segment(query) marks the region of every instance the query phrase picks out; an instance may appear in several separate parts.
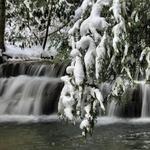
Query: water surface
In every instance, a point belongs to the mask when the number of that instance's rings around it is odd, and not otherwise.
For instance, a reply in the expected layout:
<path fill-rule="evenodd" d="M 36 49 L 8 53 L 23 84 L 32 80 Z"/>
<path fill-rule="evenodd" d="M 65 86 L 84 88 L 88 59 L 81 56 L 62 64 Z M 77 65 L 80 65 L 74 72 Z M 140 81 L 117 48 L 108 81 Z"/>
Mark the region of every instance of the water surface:
<path fill-rule="evenodd" d="M 113 120 L 105 119 L 101 119 L 99 120 L 96 128 L 95 128 L 93 136 L 85 139 L 80 136 L 81 131 L 79 130 L 78 125 L 74 126 L 54 119 L 54 118 L 37 119 L 29 118 L 22 118 L 19 122 L 15 121 L 19 118 L 16 117 L 14 120 L 9 118 L 8 121 L 0 119 L 1 123 L 0 124 L 0 150 L 141 150 L 150 149 L 150 120 L 145 121 L 133 120 L 119 120 L 111 119 Z M 25 122 L 21 121 L 22 120 L 26 120 Z"/>

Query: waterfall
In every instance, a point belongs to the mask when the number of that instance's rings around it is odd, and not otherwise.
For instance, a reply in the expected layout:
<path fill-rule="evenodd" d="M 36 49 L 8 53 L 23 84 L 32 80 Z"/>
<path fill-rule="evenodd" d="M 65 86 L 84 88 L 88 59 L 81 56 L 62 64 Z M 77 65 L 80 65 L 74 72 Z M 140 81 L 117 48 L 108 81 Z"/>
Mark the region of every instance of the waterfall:
<path fill-rule="evenodd" d="M 62 80 L 55 78 L 39 77 L 35 77 L 19 76 L 14 78 L 14 77 L 7 79 L 6 78 L 0 79 L 0 85 L 1 83 L 0 91 L 1 95 L 0 96 L 0 115 L 5 114 L 12 114 L 27 115 L 31 115 L 31 114 L 35 115 L 39 115 L 43 114 L 44 111 L 42 107 L 43 106 L 47 103 L 51 104 L 59 98 L 59 91 L 57 91 L 62 84 Z M 57 92 L 57 96 L 53 96 L 56 94 L 53 92 Z M 51 107 L 49 104 L 49 109 L 51 109 Z"/>
<path fill-rule="evenodd" d="M 107 114 L 109 117 L 113 117 L 116 116 L 117 106 L 117 102 L 114 100 L 113 99 L 110 103 L 109 105 L 108 103 L 107 110 L 108 110 Z"/>
<path fill-rule="evenodd" d="M 48 115 L 57 112 L 57 106 L 60 94 L 63 86 L 63 82 L 59 78 L 65 74 L 65 70 L 68 64 L 67 62 L 61 63 L 53 64 L 49 62 L 9 62 L 4 64 L 0 65 L 0 115 L 44 115 Z M 106 108 L 106 115 L 110 117 L 141 117 L 150 117 L 150 85 L 145 83 L 141 82 L 133 89 L 128 89 L 121 99 L 123 102 L 119 103 L 114 99 L 110 101 L 107 101 L 107 97 L 111 91 L 112 83 L 104 82 L 99 87 L 102 92 L 104 99 L 104 104 Z"/>
<path fill-rule="evenodd" d="M 118 101 L 114 99 L 109 102 L 108 101 L 107 108 L 107 116 L 112 117 L 123 117 L 128 118 L 141 117 L 142 110 L 142 106 L 141 108 L 143 101 L 143 93 L 141 89 L 141 84 L 138 85 L 134 88 L 129 88 L 124 95 L 120 98 L 119 103 Z M 145 86 L 144 84 L 143 87 Z"/>
<path fill-rule="evenodd" d="M 0 66 L 0 77 L 8 77 L 22 75 L 35 76 L 39 76 L 56 77 L 60 77 L 65 74 L 65 70 L 68 64 L 68 62 L 57 63 L 53 64 L 50 62 L 40 62 L 29 61 L 25 62 L 11 62 L 5 63 L 1 65 Z"/>
<path fill-rule="evenodd" d="M 43 115 L 43 114 L 47 115 L 52 113 L 57 112 L 57 106 L 61 90 L 63 86 L 63 82 L 60 79 L 61 76 L 65 74 L 65 70 L 67 65 L 67 63 L 55 64 L 51 64 L 47 62 L 26 62 L 22 63 L 18 62 L 14 62 L 10 63 L 11 62 L 4 64 L 3 63 L 0 67 L 0 115 Z"/>
<path fill-rule="evenodd" d="M 113 100 L 109 103 L 107 105 L 107 115 L 111 117 L 115 117 L 113 116 L 120 117 L 140 117 L 144 118 L 146 117 L 150 117 L 150 84 L 146 84 L 146 83 L 141 81 L 138 86 L 134 89 L 129 89 L 127 92 L 127 96 L 125 98 L 125 103 L 118 104 L 115 100 Z"/>
<path fill-rule="evenodd" d="M 141 117 L 150 117 L 150 85 L 148 84 L 141 84 L 142 92 L 142 98 L 143 96 L 142 105 L 142 110 Z"/>

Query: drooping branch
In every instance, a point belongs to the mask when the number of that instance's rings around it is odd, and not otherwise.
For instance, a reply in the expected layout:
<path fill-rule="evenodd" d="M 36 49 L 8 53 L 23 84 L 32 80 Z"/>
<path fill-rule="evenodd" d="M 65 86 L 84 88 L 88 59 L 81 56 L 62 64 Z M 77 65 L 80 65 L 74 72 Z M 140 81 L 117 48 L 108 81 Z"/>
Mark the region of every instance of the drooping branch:
<path fill-rule="evenodd" d="M 101 83 L 106 81 L 107 79 L 111 79 L 113 75 L 114 79 L 114 84 L 112 87 L 112 96 L 119 96 L 124 93 L 128 84 L 125 79 L 121 78 L 125 75 L 131 77 L 129 68 L 123 65 L 126 59 L 128 52 L 128 44 L 126 40 L 126 31 L 125 20 L 122 14 L 122 4 L 120 0 L 84 0 L 79 8 L 76 10 L 74 18 L 75 22 L 73 26 L 69 31 L 69 38 L 71 45 L 72 50 L 70 54 L 72 61 L 71 65 L 66 70 L 68 74 L 66 77 L 62 78 L 65 84 L 63 91 L 62 90 L 59 106 L 59 111 L 61 116 L 71 121 L 75 121 L 79 117 L 81 120 L 80 128 L 84 131 L 83 132 L 84 137 L 88 133 L 92 133 L 92 131 L 96 118 L 100 112 L 106 112 L 103 104 L 104 100 L 101 91 L 98 87 Z M 111 17 L 109 18 L 102 12 L 107 10 L 108 13 L 111 13 Z M 110 71 L 113 70 L 114 74 Z M 108 78 L 105 77 L 107 74 Z"/>

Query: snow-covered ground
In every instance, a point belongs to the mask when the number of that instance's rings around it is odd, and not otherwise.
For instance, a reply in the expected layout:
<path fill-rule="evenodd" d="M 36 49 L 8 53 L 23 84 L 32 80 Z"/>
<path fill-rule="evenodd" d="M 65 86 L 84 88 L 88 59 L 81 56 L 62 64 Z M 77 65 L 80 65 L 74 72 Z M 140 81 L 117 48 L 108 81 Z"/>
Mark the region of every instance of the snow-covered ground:
<path fill-rule="evenodd" d="M 49 51 L 45 50 L 44 52 L 41 46 L 34 46 L 30 48 L 25 48 L 23 49 L 15 45 L 12 45 L 8 43 L 6 43 L 6 52 L 4 52 L 4 54 L 11 57 L 10 59 L 13 60 L 19 59 L 24 60 L 28 60 L 41 59 L 42 57 L 45 58 L 51 58 L 52 55 L 53 57 L 58 53 L 53 49 Z"/>

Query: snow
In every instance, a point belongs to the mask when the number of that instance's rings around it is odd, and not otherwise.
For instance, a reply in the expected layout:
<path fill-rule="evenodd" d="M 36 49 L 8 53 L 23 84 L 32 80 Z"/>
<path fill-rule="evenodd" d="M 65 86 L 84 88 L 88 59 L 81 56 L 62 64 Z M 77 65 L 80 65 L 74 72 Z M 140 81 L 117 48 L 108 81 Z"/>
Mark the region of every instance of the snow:
<path fill-rule="evenodd" d="M 68 32 L 69 35 L 74 35 L 77 31 L 78 30 L 79 30 L 82 19 L 79 19 L 74 25 Z"/>
<path fill-rule="evenodd" d="M 42 48 L 38 46 L 36 46 L 32 48 L 28 48 L 22 49 L 14 45 L 12 45 L 6 44 L 6 50 L 5 54 L 10 55 L 8 56 L 12 56 L 12 58 L 17 58 L 17 57 L 21 58 L 22 57 L 20 56 L 29 58 L 33 59 L 36 58 L 40 58 L 40 54 L 42 53 Z"/>
<path fill-rule="evenodd" d="M 79 50 L 78 49 L 74 49 L 70 52 L 70 56 L 73 58 L 77 57 L 75 56 L 80 56 L 81 57 L 82 56 Z"/>
<path fill-rule="evenodd" d="M 88 119 L 84 119 L 81 123 L 80 125 L 80 129 L 82 129 L 82 130 L 86 128 L 89 128 L 90 127 L 90 123 L 89 123 Z"/>
<path fill-rule="evenodd" d="M 64 107 L 73 106 L 75 102 L 73 98 L 73 97 L 68 96 L 64 96 L 62 99 L 62 104 L 63 102 Z"/>
<path fill-rule="evenodd" d="M 41 59 L 39 58 L 44 57 L 51 58 L 49 57 L 54 56 L 56 55 L 56 51 L 43 51 L 42 47 L 40 46 L 34 46 L 30 48 L 25 48 L 23 49 L 15 45 L 11 45 L 10 43 L 6 43 L 6 52 L 4 52 L 4 54 L 9 56 L 13 58 L 11 60 L 17 59 L 28 60 Z"/>
<path fill-rule="evenodd" d="M 92 0 L 85 0 L 81 3 L 83 4 L 75 11 L 75 18 L 76 20 L 80 18 L 85 12 L 87 10 L 88 6 L 92 5 Z"/>
<path fill-rule="evenodd" d="M 89 36 L 82 36 L 81 38 L 76 44 L 77 49 L 80 49 L 85 50 L 89 48 L 89 47 L 94 48 L 95 47 L 93 39 Z M 94 45 L 93 46 L 93 47 L 90 46 Z"/>
<path fill-rule="evenodd" d="M 74 66 L 68 66 L 66 69 L 66 73 L 72 75 L 74 70 Z"/>
<path fill-rule="evenodd" d="M 113 43 L 113 47 L 115 52 L 118 53 L 119 53 L 119 49 L 118 46 L 122 39 L 124 40 L 125 39 L 124 34 L 126 31 L 125 27 L 125 23 L 123 19 L 121 19 L 121 21 L 113 27 L 112 32 L 114 34 Z"/>
<path fill-rule="evenodd" d="M 129 46 L 129 45 L 126 41 L 125 46 L 125 48 L 123 57 L 121 62 L 124 63 L 127 55 L 128 54 Z"/>
<path fill-rule="evenodd" d="M 100 17 L 100 16 L 96 14 L 99 14 L 94 12 L 94 14 L 90 13 L 92 14 L 81 24 L 80 31 L 81 36 L 83 36 L 89 34 L 90 32 L 94 35 L 94 39 L 97 41 L 101 36 L 97 31 L 102 31 L 107 29 L 109 25 L 109 23 L 107 23 L 104 17 Z"/>
<path fill-rule="evenodd" d="M 95 97 L 98 101 L 102 110 L 105 111 L 105 106 L 104 108 L 103 101 L 104 103 L 103 97 L 99 89 L 93 89 L 93 91 L 95 95 Z"/>
<path fill-rule="evenodd" d="M 112 10 L 113 10 L 114 17 L 117 23 L 121 20 L 122 16 L 121 18 L 121 7 L 120 0 L 113 0 L 113 4 L 111 8 L 109 9 Z"/>
<path fill-rule="evenodd" d="M 150 47 L 145 47 L 143 50 L 139 59 L 141 62 L 143 60 L 145 55 L 146 55 L 146 57 L 147 67 L 145 71 L 146 75 L 146 77 L 145 77 L 147 81 L 149 80 L 150 76 Z"/>
<path fill-rule="evenodd" d="M 78 49 L 82 49 L 80 50 L 82 51 L 86 50 L 86 53 L 84 57 L 84 62 L 86 70 L 87 75 L 90 79 L 90 75 L 92 70 L 91 70 L 93 65 L 95 64 L 96 47 L 93 39 L 89 36 L 84 36 L 80 39 L 81 40 L 77 42 L 76 45 Z"/>
<path fill-rule="evenodd" d="M 28 0 L 24 0 L 24 3 L 29 10 L 30 10 L 30 1 Z"/>
<path fill-rule="evenodd" d="M 70 107 L 67 107 L 64 109 L 64 113 L 67 118 L 71 121 L 74 119 L 74 116 L 72 112 L 73 110 L 74 109 Z"/>
<path fill-rule="evenodd" d="M 74 68 L 74 73 L 75 81 L 76 85 L 82 85 L 84 81 L 85 77 L 84 71 L 81 58 L 78 56 L 76 56 L 76 60 Z"/>
<path fill-rule="evenodd" d="M 125 70 L 129 78 L 132 80 L 132 78 L 129 68 L 125 67 L 123 67 L 122 71 Z"/>
<path fill-rule="evenodd" d="M 97 46 L 96 51 L 96 58 L 95 67 L 96 73 L 95 71 L 96 77 L 96 79 L 99 79 L 100 75 L 101 71 L 102 73 L 102 68 L 106 53 L 106 49 L 107 35 L 106 34 L 108 33 L 104 32 L 104 34 L 99 45 Z"/>
<path fill-rule="evenodd" d="M 124 91 L 125 93 L 127 89 L 132 85 L 130 81 L 131 80 L 124 79 L 123 77 L 119 76 L 118 76 L 115 81 L 112 87 L 112 93 L 111 91 L 112 96 L 116 97 L 119 96 L 123 95 L 124 93 Z"/>
<path fill-rule="evenodd" d="M 91 13 L 89 17 L 84 21 L 82 23 L 80 27 L 80 32 L 81 36 L 83 36 L 89 34 L 91 32 L 93 35 L 95 40 L 98 41 L 101 37 L 101 36 L 98 32 L 98 31 L 102 31 L 107 29 L 109 25 L 110 24 L 106 22 L 105 18 L 100 16 L 103 6 L 107 5 L 109 4 L 109 0 L 104 1 L 100 1 L 100 0 L 98 1 L 93 5 Z"/>
<path fill-rule="evenodd" d="M 73 86 L 70 82 L 71 78 L 68 76 L 65 76 L 61 77 L 61 79 L 65 84 L 61 92 L 61 93 L 58 105 L 58 113 L 59 113 L 64 116 L 68 118 L 69 120 L 73 120 L 74 118 L 73 113 L 72 115 L 73 107 L 74 103 L 75 105 L 75 101 L 73 97 L 74 95 L 74 91 L 75 91 Z"/>
<path fill-rule="evenodd" d="M 92 132 L 93 124 L 96 118 L 96 115 L 101 112 L 105 112 L 105 108 L 103 103 L 104 99 L 100 89 L 97 86 L 103 82 L 103 69 L 110 71 L 113 69 L 117 74 L 116 64 L 118 60 L 117 61 L 116 57 L 123 53 L 121 60 L 122 66 L 122 71 L 121 73 L 126 75 L 129 80 L 133 80 L 131 75 L 130 70 L 126 64 L 129 45 L 126 39 L 127 34 L 124 17 L 123 19 L 122 14 L 122 9 L 125 13 L 126 5 L 119 0 L 83 0 L 81 6 L 76 10 L 74 20 L 74 24 L 72 28 L 68 31 L 69 37 L 70 45 L 72 49 L 70 53 L 72 60 L 71 65 L 66 69 L 69 79 L 67 83 L 64 79 L 66 89 L 69 93 L 69 97 L 64 96 L 67 92 L 61 93 L 61 98 L 64 98 L 62 108 L 64 107 L 65 114 L 66 118 L 70 120 L 74 119 L 73 116 L 81 119 L 80 127 L 83 131 L 83 135 L 86 135 L 87 132 Z M 128 82 L 120 75 L 116 79 L 112 86 L 109 94 L 114 97 L 119 96 L 125 92 L 130 83 Z M 111 19 L 109 19 L 107 15 L 101 15 L 105 7 L 108 12 L 108 16 L 111 12 Z M 70 81 L 73 90 L 70 90 L 68 86 Z M 76 114 L 71 114 L 73 110 Z M 112 76 L 110 78 L 112 81 Z M 87 11 L 90 10 L 90 12 Z M 105 65 L 108 64 L 108 66 Z"/>
<path fill-rule="evenodd" d="M 88 104 L 88 105 L 84 107 L 85 112 L 89 115 L 91 110 L 91 104 Z"/>

